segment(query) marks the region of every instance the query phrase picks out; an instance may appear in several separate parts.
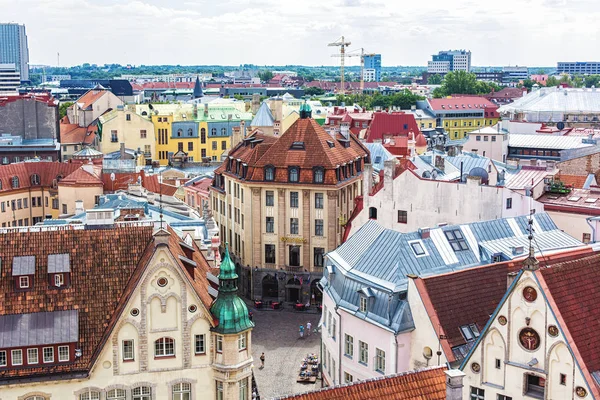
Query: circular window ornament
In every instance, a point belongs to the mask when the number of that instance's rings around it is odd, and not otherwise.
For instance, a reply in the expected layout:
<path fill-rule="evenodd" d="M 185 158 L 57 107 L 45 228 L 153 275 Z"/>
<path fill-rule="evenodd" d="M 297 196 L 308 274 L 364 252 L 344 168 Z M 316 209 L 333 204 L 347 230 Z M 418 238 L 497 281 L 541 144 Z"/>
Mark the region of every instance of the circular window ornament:
<path fill-rule="evenodd" d="M 157 281 L 157 285 L 160 287 L 165 287 L 168 283 L 168 279 L 165 277 L 160 277 Z"/>
<path fill-rule="evenodd" d="M 548 328 L 548 334 L 552 337 L 556 337 L 559 335 L 559 331 L 558 327 L 554 325 L 550 325 Z"/>
<path fill-rule="evenodd" d="M 530 351 L 534 351 L 538 349 L 540 345 L 541 340 L 539 335 L 534 329 L 530 328 L 523 328 L 519 334 L 519 342 L 526 350 Z"/>
<path fill-rule="evenodd" d="M 537 298 L 537 292 L 533 287 L 529 286 L 528 286 L 523 289 L 523 297 L 526 301 L 530 302 L 534 302 Z"/>
<path fill-rule="evenodd" d="M 195 313 L 197 310 L 197 306 L 195 305 L 191 305 L 188 307 L 188 311 L 191 313 Z"/>
<path fill-rule="evenodd" d="M 507 324 L 507 318 L 504 316 L 499 316 L 498 318 L 498 322 L 503 326 Z"/>
<path fill-rule="evenodd" d="M 140 312 L 139 313 L 139 309 L 135 308 L 131 309 L 130 313 L 132 316 L 136 317 L 138 316 Z"/>
<path fill-rule="evenodd" d="M 474 362 L 474 363 L 471 364 L 471 368 L 474 373 L 479 373 L 481 369 L 481 367 L 479 363 Z"/>
<path fill-rule="evenodd" d="M 578 386 L 577 388 L 576 386 L 575 392 L 578 397 L 583 398 L 587 396 L 587 390 L 584 388 L 580 386 Z"/>

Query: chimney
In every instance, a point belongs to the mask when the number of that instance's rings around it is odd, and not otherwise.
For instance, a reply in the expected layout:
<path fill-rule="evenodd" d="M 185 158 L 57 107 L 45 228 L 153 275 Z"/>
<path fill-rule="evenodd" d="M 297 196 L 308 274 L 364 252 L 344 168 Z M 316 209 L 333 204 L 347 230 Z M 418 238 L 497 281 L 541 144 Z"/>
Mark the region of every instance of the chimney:
<path fill-rule="evenodd" d="M 273 135 L 278 136 L 280 133 L 280 122 L 281 121 L 278 120 L 274 121 L 273 130 Z"/>
<path fill-rule="evenodd" d="M 444 160 L 442 156 L 438 154 L 436 154 L 435 157 L 435 161 L 434 163 L 436 168 L 440 169 L 442 171 L 446 170 L 445 169 L 445 164 Z"/>
<path fill-rule="evenodd" d="M 242 138 L 242 132 L 244 128 L 242 124 L 242 122 L 239 127 L 233 127 L 232 130 L 232 141 L 231 146 L 232 150 L 234 148 L 241 142 Z"/>
<path fill-rule="evenodd" d="M 84 212 L 85 212 L 83 204 L 83 200 L 76 200 L 75 203 L 75 215 L 78 215 Z"/>
<path fill-rule="evenodd" d="M 209 111 L 208 103 L 205 103 L 204 106 L 204 116 L 208 116 L 208 109 Z"/>
<path fill-rule="evenodd" d="M 430 229 L 429 227 L 425 227 L 423 228 L 419 228 L 418 231 L 419 235 L 421 239 L 426 239 L 430 237 Z"/>
<path fill-rule="evenodd" d="M 395 168 L 395 161 L 394 159 L 391 159 L 384 161 L 384 189 L 386 189 L 392 193 L 393 193 L 393 182 L 394 176 L 393 176 Z"/>
<path fill-rule="evenodd" d="M 120 143 L 120 159 L 123 160 L 125 159 L 125 143 Z"/>
<path fill-rule="evenodd" d="M 368 203 L 369 194 L 371 190 L 372 184 L 372 178 L 373 168 L 372 164 L 369 164 L 365 163 L 362 175 L 363 181 L 363 198 L 365 202 L 364 205 L 366 206 Z"/>
<path fill-rule="evenodd" d="M 512 272 L 507 274 L 507 289 L 510 287 L 515 280 L 518 274 L 518 272 Z"/>
<path fill-rule="evenodd" d="M 463 400 L 463 381 L 465 373 L 461 371 L 456 369 L 455 369 L 445 371 L 446 377 L 446 400 Z"/>
<path fill-rule="evenodd" d="M 244 138 L 246 137 L 246 131 L 245 122 L 246 121 L 242 120 L 240 122 L 240 129 L 241 137 Z"/>
<path fill-rule="evenodd" d="M 349 135 L 350 123 L 348 122 L 342 122 L 340 126 L 340 132 L 342 136 L 346 139 L 349 139 Z"/>
<path fill-rule="evenodd" d="M 481 177 L 479 176 L 468 176 L 466 182 L 467 185 L 473 185 L 480 186 L 481 184 Z"/>
<path fill-rule="evenodd" d="M 81 166 L 81 169 L 89 173 L 90 174 L 94 175 L 94 167 L 92 162 L 90 160 L 90 162 Z"/>

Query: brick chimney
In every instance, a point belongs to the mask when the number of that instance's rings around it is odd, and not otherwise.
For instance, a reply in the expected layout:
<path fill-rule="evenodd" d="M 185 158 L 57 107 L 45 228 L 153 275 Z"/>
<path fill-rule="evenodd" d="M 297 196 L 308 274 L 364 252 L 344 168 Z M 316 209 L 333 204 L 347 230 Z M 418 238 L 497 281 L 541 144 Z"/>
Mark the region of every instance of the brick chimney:
<path fill-rule="evenodd" d="M 446 400 L 463 400 L 463 381 L 465 373 L 461 371 L 456 369 L 455 369 L 445 371 L 446 377 Z"/>
<path fill-rule="evenodd" d="M 363 198 L 365 202 L 364 204 L 365 206 L 368 204 L 368 200 L 369 194 L 371 190 L 372 184 L 372 178 L 373 168 L 372 164 L 366 164 L 365 162 L 362 175 L 363 179 Z"/>

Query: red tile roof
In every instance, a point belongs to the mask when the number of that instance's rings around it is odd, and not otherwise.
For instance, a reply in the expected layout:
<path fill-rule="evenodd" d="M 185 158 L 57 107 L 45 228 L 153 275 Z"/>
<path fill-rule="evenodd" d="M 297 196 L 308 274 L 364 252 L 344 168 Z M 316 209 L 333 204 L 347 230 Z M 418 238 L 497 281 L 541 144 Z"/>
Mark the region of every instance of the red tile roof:
<path fill-rule="evenodd" d="M 174 186 L 163 183 L 159 183 L 159 175 L 146 175 L 142 177 L 142 186 L 149 191 L 158 194 L 162 194 L 168 196 L 174 195 L 178 188 Z"/>
<path fill-rule="evenodd" d="M 371 123 L 367 129 L 365 136 L 366 141 L 370 143 L 374 142 L 374 140 L 381 140 L 387 136 L 406 136 L 412 131 L 416 136 L 420 131 L 413 115 L 400 112 L 394 112 L 390 113 L 384 112 L 375 112 Z"/>
<path fill-rule="evenodd" d="M 558 179 L 566 185 L 581 189 L 584 185 L 587 179 L 587 175 L 569 175 L 561 173 L 557 176 Z"/>
<path fill-rule="evenodd" d="M 402 400 L 446 400 L 446 367 L 434 367 L 428 369 L 413 371 L 337 386 L 297 395 L 287 397 L 283 399 L 296 400 L 381 400 L 385 399 Z"/>
<path fill-rule="evenodd" d="M 76 170 L 63 179 L 57 184 L 60 186 L 103 186 L 103 181 L 99 177 L 92 173 L 87 172 L 83 167 Z"/>
<path fill-rule="evenodd" d="M 80 167 L 82 164 L 77 164 L 43 161 L 38 162 L 23 162 L 0 166 L 0 193 L 15 190 L 11 185 L 13 177 L 18 177 L 19 182 L 19 186 L 18 190 L 26 189 L 35 187 L 31 182 L 32 175 L 37 174 L 40 178 L 40 185 L 36 186 L 47 187 L 51 187 L 56 179 L 60 176 L 59 180 L 69 175 Z"/>
<path fill-rule="evenodd" d="M 76 124 L 62 123 L 58 126 L 60 126 L 60 140 L 61 144 L 89 144 L 93 143 L 96 136 L 95 129 L 89 129 L 85 127 L 81 127 Z M 88 128 L 96 128 L 91 126 Z"/>
<path fill-rule="evenodd" d="M 483 97 L 471 96 L 466 96 L 464 97 L 438 98 L 429 99 L 428 101 L 433 110 L 440 111 L 469 109 L 469 104 L 471 109 L 481 109 L 490 108 L 495 110 L 499 107 Z"/>
<path fill-rule="evenodd" d="M 97 100 L 103 96 L 109 91 L 105 90 L 99 90 L 91 89 L 76 100 L 74 106 L 77 105 L 80 109 L 85 110 L 92 106 Z"/>
<path fill-rule="evenodd" d="M 398 136 L 394 137 L 383 141 L 383 145 L 385 149 L 389 151 L 392 155 L 399 156 L 408 156 L 408 137 Z"/>
<path fill-rule="evenodd" d="M 248 138 L 230 152 L 229 156 L 235 160 L 239 159 L 248 166 L 247 181 L 264 181 L 264 167 L 271 165 L 275 167 L 275 182 L 288 182 L 288 166 L 300 166 L 300 176 L 299 183 L 313 183 L 313 167 L 323 167 L 325 171 L 324 183 L 328 185 L 334 185 L 338 183 L 335 171 L 336 167 L 352 162 L 369 154 L 367 150 L 353 134 L 349 136 L 349 147 L 345 148 L 340 141 L 344 138 L 339 134 L 333 136 L 328 133 L 314 119 L 298 119 L 285 133 L 278 138 L 257 133 Z M 304 146 L 303 150 L 290 149 L 295 142 L 302 142 Z M 227 161 L 217 169 L 216 173 L 226 173 Z M 263 141 L 254 145 L 250 142 L 252 138 Z M 330 147 L 329 141 L 334 147 Z"/>
<path fill-rule="evenodd" d="M 591 386 L 596 388 L 595 397 L 599 395 L 598 384 L 594 385 L 595 380 L 588 375 L 593 372 L 600 371 L 600 339 L 598 335 L 600 331 L 600 291 L 597 284 L 600 280 L 600 253 L 590 256 L 553 265 L 548 268 L 541 268 L 535 272 L 552 308 L 555 312 L 560 325 L 567 336 L 568 342 L 573 349 L 580 365 L 583 363 L 583 371 L 588 373 L 587 379 Z"/>
<path fill-rule="evenodd" d="M 8 95 L 4 95 L 0 96 L 0 106 L 4 106 L 8 103 L 24 100 L 29 100 L 33 99 L 35 101 L 45 103 L 49 106 L 58 106 L 58 101 L 49 93 L 26 93 L 28 94 Z"/>
<path fill-rule="evenodd" d="M 455 361 L 451 348 L 467 343 L 460 332 L 460 326 L 471 324 L 476 324 L 481 331 L 507 291 L 507 273 L 519 271 L 522 267 L 521 260 L 493 264 L 426 278 L 416 278 L 414 282 L 433 325 L 439 328 L 438 335 L 445 335 L 446 339 L 441 339 L 441 344 L 447 359 L 451 362 Z M 582 258 L 593 253 L 590 248 L 567 251 L 544 257 L 539 257 L 540 265 L 545 264 L 552 265 L 569 260 Z"/>

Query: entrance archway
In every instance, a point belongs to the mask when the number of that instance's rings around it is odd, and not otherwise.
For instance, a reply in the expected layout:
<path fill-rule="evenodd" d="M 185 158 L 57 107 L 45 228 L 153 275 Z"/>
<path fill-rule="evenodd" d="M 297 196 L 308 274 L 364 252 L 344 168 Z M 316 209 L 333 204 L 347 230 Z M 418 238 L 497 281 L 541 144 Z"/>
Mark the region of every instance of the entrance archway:
<path fill-rule="evenodd" d="M 262 281 L 262 295 L 263 299 L 267 297 L 278 299 L 278 283 L 276 278 L 272 274 L 267 274 Z"/>
<path fill-rule="evenodd" d="M 296 303 L 296 302 L 301 300 L 301 284 L 299 280 L 294 278 L 293 278 L 289 280 L 288 281 L 286 285 L 286 300 L 289 302 Z"/>

